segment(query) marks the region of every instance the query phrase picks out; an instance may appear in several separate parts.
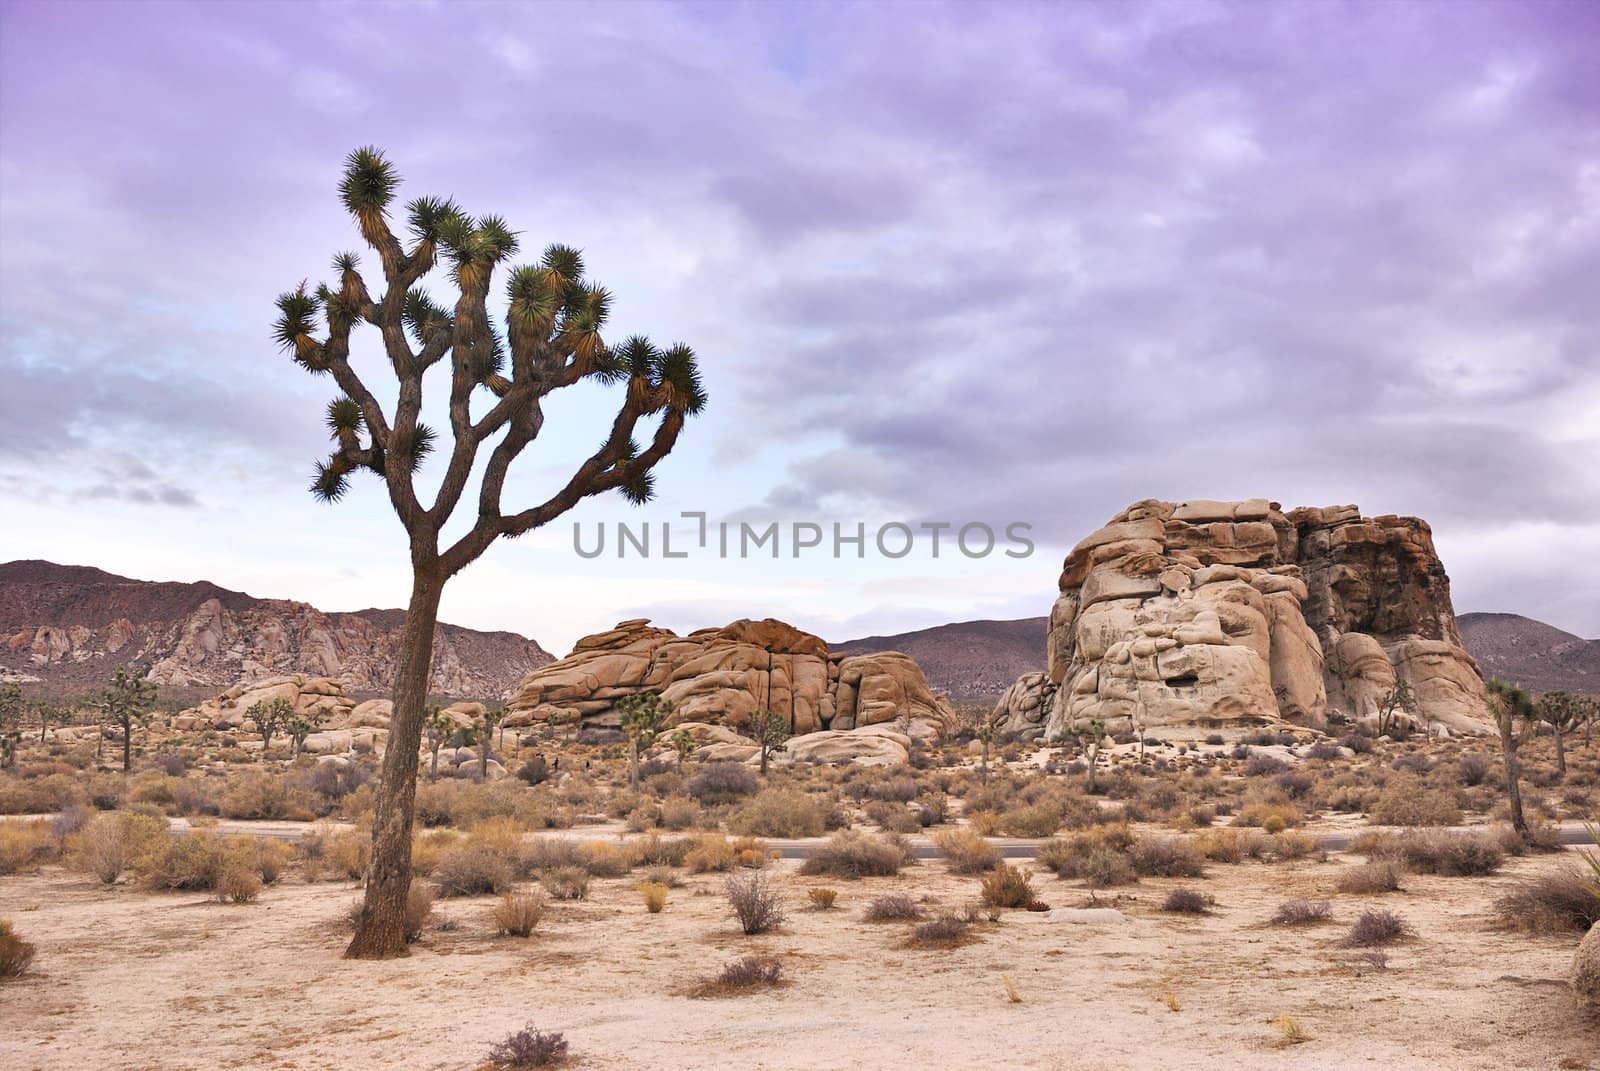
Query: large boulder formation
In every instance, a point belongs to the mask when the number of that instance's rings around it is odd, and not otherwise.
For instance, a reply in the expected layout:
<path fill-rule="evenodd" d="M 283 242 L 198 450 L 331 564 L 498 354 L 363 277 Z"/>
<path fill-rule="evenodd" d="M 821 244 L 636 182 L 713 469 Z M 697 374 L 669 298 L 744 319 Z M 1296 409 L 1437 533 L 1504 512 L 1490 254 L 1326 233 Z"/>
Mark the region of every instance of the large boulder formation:
<path fill-rule="evenodd" d="M 1283 722 L 1324 730 L 1334 721 L 1372 723 L 1383 697 L 1404 679 L 1416 696 L 1409 720 L 1466 733 L 1489 732 L 1481 696 L 1483 680 L 1457 634 L 1448 581 L 1424 520 L 1392 516 L 1363 518 L 1356 506 L 1283 510 L 1277 503 L 1258 499 L 1241 501 L 1138 502 L 1079 543 L 1066 558 L 1048 628 L 1047 667 L 1018 679 L 999 701 L 992 717 L 1004 729 L 1058 741 L 1096 718 L 1113 730 L 1180 726 L 1196 730 Z"/>
<path fill-rule="evenodd" d="M 656 691 L 673 703 L 672 722 L 739 728 L 747 726 L 755 712 L 768 708 L 784 716 L 796 737 L 825 732 L 842 735 L 897 723 L 907 732 L 905 745 L 876 732 L 844 741 L 818 742 L 819 757 L 833 758 L 856 749 L 880 757 L 888 753 L 884 739 L 904 751 L 911 737 L 940 736 L 954 728 L 956 715 L 948 700 L 931 692 L 921 669 L 908 656 L 893 651 L 851 656 L 830 652 L 822 639 L 777 620 L 740 620 L 722 628 L 698 630 L 684 637 L 640 619 L 621 622 L 613 629 L 581 639 L 567 657 L 526 675 L 509 702 L 506 725 L 514 727 L 544 722 L 614 728 L 619 722 L 618 700 L 638 692 Z M 794 745 L 807 755 L 810 744 Z"/>

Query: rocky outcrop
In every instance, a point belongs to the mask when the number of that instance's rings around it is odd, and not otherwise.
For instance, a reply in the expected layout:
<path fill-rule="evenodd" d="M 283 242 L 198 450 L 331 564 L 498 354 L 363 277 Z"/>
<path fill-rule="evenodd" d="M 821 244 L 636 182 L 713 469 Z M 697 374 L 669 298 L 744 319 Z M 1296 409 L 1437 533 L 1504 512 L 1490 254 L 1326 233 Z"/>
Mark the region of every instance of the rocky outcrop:
<path fill-rule="evenodd" d="M 1283 722 L 1324 730 L 1334 721 L 1372 722 L 1381 699 L 1403 678 L 1417 697 L 1409 718 L 1457 732 L 1487 733 L 1479 670 L 1460 642 L 1447 581 L 1425 521 L 1395 516 L 1364 518 L 1355 506 L 1282 510 L 1278 503 L 1257 499 L 1244 501 L 1138 502 L 1078 544 L 1065 561 L 1048 627 L 1046 668 L 1018 679 L 997 704 L 993 717 L 1005 729 L 1055 740 L 1098 718 L 1111 730 L 1180 726 L 1200 729 Z"/>
<path fill-rule="evenodd" d="M 1581 942 L 1575 955 L 1571 975 L 1571 984 L 1578 997 L 1591 1008 L 1600 1009 L 1600 922 L 1592 926 Z"/>
<path fill-rule="evenodd" d="M 115 667 L 149 664 L 151 678 L 163 686 L 224 687 L 243 678 L 265 678 L 293 674 L 336 679 L 351 691 L 385 691 L 392 688 L 405 619 L 402 611 L 376 610 L 329 614 L 302 602 L 258 599 L 206 583 L 180 584 L 132 580 L 93 569 L 38 562 L 0 564 L 0 655 L 15 672 L 48 682 L 101 684 Z M 536 642 L 510 633 L 486 633 L 441 623 L 436 630 L 431 691 L 445 695 L 502 698 L 529 671 L 553 660 Z"/>
<path fill-rule="evenodd" d="M 823 640 L 777 620 L 739 620 L 723 628 L 700 630 L 681 637 L 641 619 L 621 622 L 614 629 L 581 639 L 568 657 L 530 673 L 521 683 L 508 704 L 508 727 L 547 722 L 606 727 L 618 725 L 617 701 L 636 692 L 656 691 L 673 703 L 672 721 L 740 729 L 760 710 L 770 709 L 784 716 L 796 736 L 825 732 L 840 736 L 894 723 L 904 727 L 904 745 L 890 740 L 904 752 L 911 736 L 938 737 L 954 727 L 956 714 L 947 699 L 933 694 L 917 664 L 903 653 L 883 652 L 853 656 L 830 652 Z M 886 754 L 881 734 L 873 732 L 869 748 L 875 756 Z M 852 743 L 834 743 L 832 754 L 851 749 Z M 796 742 L 797 754 L 811 746 Z"/>

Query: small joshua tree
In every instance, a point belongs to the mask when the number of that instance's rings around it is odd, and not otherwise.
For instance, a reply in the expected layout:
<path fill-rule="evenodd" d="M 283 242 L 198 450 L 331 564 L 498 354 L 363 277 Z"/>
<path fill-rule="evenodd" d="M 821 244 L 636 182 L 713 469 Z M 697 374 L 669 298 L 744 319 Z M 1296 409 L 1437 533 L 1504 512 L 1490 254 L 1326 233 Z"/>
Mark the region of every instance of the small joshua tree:
<path fill-rule="evenodd" d="M 1499 731 L 1506 770 L 1507 791 L 1512 827 L 1526 840 L 1529 836 L 1529 828 L 1524 815 L 1520 790 L 1520 765 L 1518 754 L 1520 747 L 1533 737 L 1539 723 L 1535 705 L 1524 690 L 1496 677 L 1487 682 L 1485 692 L 1486 706 Z"/>
<path fill-rule="evenodd" d="M 430 780 L 437 780 L 438 776 L 439 753 L 443 745 L 455 731 L 455 723 L 439 704 L 430 704 L 425 711 L 424 728 L 431 757 Z"/>
<path fill-rule="evenodd" d="M 758 711 L 753 717 L 750 726 L 750 732 L 760 749 L 759 773 L 764 777 L 768 770 L 769 758 L 772 753 L 783 751 L 791 734 L 791 730 L 787 717 L 771 710 Z"/>
<path fill-rule="evenodd" d="M 157 685 L 147 679 L 148 668 L 135 674 L 125 669 L 117 669 L 114 673 L 109 686 L 100 696 L 98 705 L 107 721 L 121 728 L 123 741 L 123 772 L 131 770 L 131 741 L 135 726 L 147 726 L 153 716 L 158 692 Z"/>
<path fill-rule="evenodd" d="M 1383 695 L 1379 701 L 1377 715 L 1377 731 L 1379 736 L 1394 735 L 1400 725 L 1400 718 L 1415 709 L 1415 696 L 1407 680 L 1401 679 L 1396 682 L 1395 686 Z"/>
<path fill-rule="evenodd" d="M 1092 795 L 1095 791 L 1098 760 L 1106 735 L 1106 725 L 1102 719 L 1095 718 L 1077 727 L 1074 732 L 1083 750 L 1088 768 L 1087 791 Z"/>
<path fill-rule="evenodd" d="M 65 725 L 70 715 L 70 708 L 63 705 L 46 701 L 41 701 L 35 704 L 35 711 L 40 721 L 40 743 L 45 744 L 48 729 L 51 724 Z"/>
<path fill-rule="evenodd" d="M 20 725 L 23 707 L 20 690 L 17 685 L 9 685 L 0 689 L 0 766 L 9 767 L 15 762 L 16 750 L 21 741 Z"/>
<path fill-rule="evenodd" d="M 348 156 L 338 194 L 381 269 L 383 293 L 371 295 L 354 252 L 335 256 L 333 283 L 310 288 L 304 283 L 278 296 L 274 339 L 294 362 L 313 375 L 330 377 L 339 392 L 326 409 L 333 450 L 317 467 L 311 492 L 328 503 L 344 498 L 355 474 L 377 475 L 403 528 L 412 567 L 412 587 L 395 678 L 393 712 L 372 828 L 373 854 L 362 907 L 347 958 L 387 958 L 407 954 L 404 919 L 410 881 L 415 792 L 438 610 L 445 584 L 501 538 L 514 538 L 550 523 L 590 497 L 616 490 L 637 504 L 652 497 L 655 466 L 671 452 L 686 421 L 707 404 L 694 352 L 683 344 L 661 348 L 639 335 L 613 347 L 601 338 L 613 297 L 588 278 L 578 250 L 551 244 L 534 263 L 510 269 L 505 281 L 506 313 L 496 325 L 487 307 L 495 275 L 518 252 L 519 238 L 506 221 L 494 215 L 471 216 L 452 200 L 420 196 L 404 206 L 410 237 L 405 242 L 392 231 L 388 215 L 401 179 L 380 150 L 362 147 Z M 502 497 L 512 466 L 544 429 L 548 397 L 578 384 L 623 386 L 620 406 L 597 448 L 548 500 L 508 511 Z M 423 420 L 425 377 L 436 367 L 447 374 L 448 443 Z M 385 361 L 357 372 L 351 334 L 361 324 L 376 328 Z M 432 501 L 418 489 L 418 477 L 436 445 L 445 456 Z M 437 303 L 420 284 L 443 261 L 455 299 Z M 451 543 L 443 534 L 464 497 L 475 503 L 475 515 Z M 395 389 L 392 409 L 380 404 L 386 382 Z M 476 495 L 466 495 L 476 473 Z"/>
<path fill-rule="evenodd" d="M 697 747 L 694 737 L 688 730 L 678 730 L 670 739 L 671 745 L 676 754 L 678 771 L 681 774 L 685 762 Z"/>
<path fill-rule="evenodd" d="M 286 730 L 292 741 L 292 758 L 298 758 L 301 753 L 306 739 L 314 730 L 318 719 L 304 715 L 297 715 L 289 720 Z"/>
<path fill-rule="evenodd" d="M 639 786 L 639 760 L 641 753 L 652 745 L 672 712 L 671 700 L 663 700 L 657 692 L 647 691 L 626 696 L 617 703 L 620 716 L 620 728 L 627 738 L 629 747 L 629 782 L 632 790 L 637 791 Z"/>
<path fill-rule="evenodd" d="M 269 702 L 259 701 L 247 708 L 246 715 L 253 720 L 263 741 L 263 758 L 269 749 L 272 737 L 288 729 L 295 715 L 295 708 L 289 700 L 280 696 L 273 699 Z"/>
<path fill-rule="evenodd" d="M 1565 736 L 1582 727 L 1588 716 L 1587 704 L 1582 698 L 1562 690 L 1542 694 L 1536 702 L 1537 718 L 1544 723 L 1550 725 L 1555 738 L 1558 777 L 1564 777 L 1567 771 L 1565 751 Z"/>
<path fill-rule="evenodd" d="M 502 707 L 494 706 L 487 708 L 479 720 L 479 760 L 478 781 L 482 782 L 487 780 L 491 740 L 495 727 L 503 720 L 505 713 Z"/>

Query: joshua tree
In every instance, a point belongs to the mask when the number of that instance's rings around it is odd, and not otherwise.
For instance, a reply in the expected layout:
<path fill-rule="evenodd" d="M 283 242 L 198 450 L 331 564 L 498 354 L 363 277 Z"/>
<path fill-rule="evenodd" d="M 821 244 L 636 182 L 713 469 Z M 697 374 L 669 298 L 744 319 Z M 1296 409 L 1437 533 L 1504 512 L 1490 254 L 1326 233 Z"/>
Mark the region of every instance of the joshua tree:
<path fill-rule="evenodd" d="M 495 726 L 503 720 L 505 713 L 502 707 L 495 706 L 487 708 L 479 720 L 479 760 L 478 781 L 487 781 L 491 742 Z"/>
<path fill-rule="evenodd" d="M 682 772 L 685 761 L 696 750 L 697 746 L 693 736 L 688 730 L 679 730 L 669 740 L 677 756 L 677 763 L 678 773 Z"/>
<path fill-rule="evenodd" d="M 455 724 L 439 704 L 431 704 L 426 707 L 424 723 L 428 747 L 431 754 L 430 780 L 437 780 L 439 755 L 440 749 L 455 731 Z"/>
<path fill-rule="evenodd" d="M 290 719 L 286 727 L 286 731 L 292 740 L 292 758 L 298 758 L 301 753 L 306 739 L 314 729 L 317 723 L 316 719 L 303 715 L 298 715 Z"/>
<path fill-rule="evenodd" d="M 280 696 L 268 702 L 258 701 L 246 709 L 246 716 L 253 720 L 263 741 L 263 759 L 269 749 L 271 738 L 281 731 L 287 731 L 295 714 L 294 706 L 287 699 Z"/>
<path fill-rule="evenodd" d="M 1096 778 L 1098 759 L 1106 734 L 1106 725 L 1102 719 L 1095 718 L 1077 727 L 1074 732 L 1084 752 L 1088 768 L 1087 792 L 1093 794 L 1096 789 Z"/>
<path fill-rule="evenodd" d="M 1520 766 L 1518 755 L 1519 748 L 1534 736 L 1539 722 L 1535 706 L 1524 689 L 1495 677 L 1487 682 L 1485 693 L 1487 707 L 1499 731 L 1506 770 L 1507 789 L 1512 827 L 1525 839 L 1529 837 L 1529 830 L 1523 811 L 1520 789 Z"/>
<path fill-rule="evenodd" d="M 21 741 L 20 725 L 23 705 L 19 686 L 10 685 L 0 689 L 0 766 L 8 767 L 14 764 L 17 748 Z"/>
<path fill-rule="evenodd" d="M 1377 715 L 1377 731 L 1379 736 L 1391 735 L 1398 729 L 1400 716 L 1408 713 L 1415 708 L 1415 696 L 1407 680 L 1401 679 L 1379 700 Z"/>
<path fill-rule="evenodd" d="M 785 744 L 791 734 L 790 726 L 786 717 L 771 710 L 758 711 L 753 717 L 750 726 L 750 732 L 760 749 L 759 771 L 763 777 L 767 774 L 770 754 L 784 750 Z"/>
<path fill-rule="evenodd" d="M 40 743 L 44 745 L 49 726 L 53 723 L 57 725 L 65 725 L 71 713 L 70 708 L 63 705 L 46 701 L 40 701 L 34 706 L 40 722 Z"/>
<path fill-rule="evenodd" d="M 1588 715 L 1585 702 L 1579 697 L 1563 691 L 1556 691 L 1542 694 L 1536 702 L 1536 712 L 1539 720 L 1551 726 L 1555 739 L 1558 777 L 1564 777 L 1567 769 L 1564 740 L 1567 734 L 1581 728 Z"/>
<path fill-rule="evenodd" d="M 131 740 L 135 726 L 147 726 L 153 714 L 157 697 L 157 686 L 147 679 L 148 668 L 135 674 L 125 669 L 116 670 L 107 689 L 102 693 L 98 704 L 107 721 L 120 727 L 123 735 L 123 772 L 131 770 Z"/>
<path fill-rule="evenodd" d="M 308 290 L 304 284 L 279 296 L 275 340 L 309 373 L 331 376 L 340 393 L 328 406 L 327 421 L 335 446 L 317 469 L 312 494 L 331 503 L 346 495 L 351 474 L 363 471 L 379 475 L 408 540 L 413 579 L 393 697 L 394 708 L 373 826 L 373 851 L 364 900 L 347 958 L 382 958 L 405 955 L 404 911 L 411 874 L 410 854 L 417 769 L 438 608 L 444 585 L 500 537 L 517 537 L 552 521 L 588 497 L 616 489 L 637 504 L 651 498 L 655 466 L 671 452 L 687 419 L 707 403 L 693 351 L 680 343 L 664 349 L 637 335 L 613 348 L 601 339 L 612 295 L 587 279 L 581 255 L 569 246 L 550 245 L 536 263 L 510 269 L 505 288 L 508 303 L 503 332 L 492 326 L 487 307 L 493 274 L 518 251 L 518 237 L 500 216 L 470 216 L 451 200 L 423 196 L 406 204 L 409 248 L 392 232 L 387 216 L 400 179 L 380 151 L 364 147 L 348 156 L 338 194 L 382 270 L 384 292 L 372 297 L 353 253 L 340 253 L 333 262 L 336 281 Z M 544 398 L 560 389 L 584 382 L 624 385 L 622 402 L 602 442 L 555 494 L 543 502 L 508 512 L 501 499 L 510 467 L 544 428 Z M 425 374 L 436 364 L 448 369 L 449 454 L 431 506 L 419 496 L 415 477 L 440 436 L 421 419 Z M 389 412 L 351 361 L 351 333 L 359 323 L 377 327 L 399 396 Z M 478 471 L 476 516 L 467 530 L 446 546 L 440 534 Z M 417 284 L 443 257 L 455 295 L 453 308 L 435 301 Z M 642 447 L 635 432 L 651 434 Z"/>
<path fill-rule="evenodd" d="M 629 743 L 629 782 L 632 790 L 637 792 L 639 785 L 639 758 L 642 752 L 651 746 L 672 712 L 673 705 L 670 700 L 663 700 L 657 692 L 650 691 L 632 694 L 623 698 L 616 704 L 620 714 L 620 726 Z"/>

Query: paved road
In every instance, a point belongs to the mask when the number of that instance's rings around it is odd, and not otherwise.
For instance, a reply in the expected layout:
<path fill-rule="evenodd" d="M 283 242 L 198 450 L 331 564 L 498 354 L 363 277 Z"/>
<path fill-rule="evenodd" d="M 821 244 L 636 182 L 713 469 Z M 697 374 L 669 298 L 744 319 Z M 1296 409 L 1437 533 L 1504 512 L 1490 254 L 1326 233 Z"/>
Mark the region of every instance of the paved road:
<path fill-rule="evenodd" d="M 341 824 L 282 821 L 246 821 L 220 820 L 212 826 L 204 827 L 224 835 L 247 835 L 292 841 L 317 828 L 352 828 Z M 997 838 L 990 838 L 1006 859 L 1031 859 L 1044 840 L 1036 838 Z M 800 840 L 766 838 L 767 846 L 788 858 L 808 858 L 824 839 Z M 607 828 L 591 827 L 538 833 L 534 836 L 586 838 L 613 836 L 615 831 Z M 1343 851 L 1358 833 L 1341 831 L 1321 834 L 1317 838 L 1320 848 L 1329 851 Z M 926 835 L 911 836 L 914 857 L 920 859 L 938 859 L 942 854 Z M 1589 839 L 1583 825 L 1570 823 L 1559 827 L 1562 844 L 1570 845 L 1588 844 Z M 173 818 L 172 827 L 180 831 L 191 828 L 184 818 Z"/>

